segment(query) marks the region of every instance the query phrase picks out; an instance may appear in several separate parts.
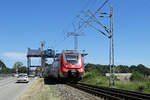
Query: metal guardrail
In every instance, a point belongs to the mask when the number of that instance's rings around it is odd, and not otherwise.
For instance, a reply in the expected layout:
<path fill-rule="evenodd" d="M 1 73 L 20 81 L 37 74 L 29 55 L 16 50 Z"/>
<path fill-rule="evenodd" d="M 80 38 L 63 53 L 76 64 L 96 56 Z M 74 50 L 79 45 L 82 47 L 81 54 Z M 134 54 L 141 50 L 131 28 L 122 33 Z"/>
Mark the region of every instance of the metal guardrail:
<path fill-rule="evenodd" d="M 77 88 L 86 92 L 92 94 L 96 96 L 101 97 L 108 100 L 150 100 L 150 94 L 143 93 L 130 91 L 124 90 L 113 88 L 104 87 L 100 86 L 96 86 L 87 84 L 79 83 L 76 84 L 72 83 L 66 83 L 69 85 L 73 87 Z"/>
<path fill-rule="evenodd" d="M 8 77 L 12 75 L 13 74 L 0 74 L 0 77 Z"/>
<path fill-rule="evenodd" d="M 11 77 L 13 75 L 11 74 L 0 74 L 0 80 L 5 79 L 3 78 Z"/>

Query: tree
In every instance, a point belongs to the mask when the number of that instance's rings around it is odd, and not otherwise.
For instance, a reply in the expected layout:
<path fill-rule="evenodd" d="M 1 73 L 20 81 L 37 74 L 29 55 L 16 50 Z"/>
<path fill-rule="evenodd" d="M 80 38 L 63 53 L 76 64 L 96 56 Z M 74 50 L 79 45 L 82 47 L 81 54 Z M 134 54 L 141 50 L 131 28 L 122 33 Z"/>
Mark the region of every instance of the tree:
<path fill-rule="evenodd" d="M 144 77 L 144 75 L 138 72 L 133 72 L 131 77 L 130 78 L 131 81 L 146 81 L 150 79 Z"/>
<path fill-rule="evenodd" d="M 144 65 L 140 64 L 138 65 L 137 66 L 138 71 L 144 75 L 145 76 L 150 75 L 150 69 L 146 68 Z"/>
<path fill-rule="evenodd" d="M 0 59 L 0 69 L 5 69 L 6 67 L 6 66 Z"/>
<path fill-rule="evenodd" d="M 133 72 L 138 72 L 144 75 L 145 76 L 146 76 L 150 75 L 150 69 L 141 64 L 140 64 L 136 66 L 134 65 L 133 64 L 130 68 L 130 70 L 133 74 Z"/>
<path fill-rule="evenodd" d="M 13 67 L 13 68 L 18 69 L 22 67 L 23 65 L 23 63 L 21 62 L 16 62 Z"/>
<path fill-rule="evenodd" d="M 13 67 L 16 71 L 16 72 L 21 71 L 19 70 L 23 67 L 23 63 L 21 62 L 16 62 Z"/>
<path fill-rule="evenodd" d="M 131 71 L 132 73 L 136 71 L 138 71 L 137 66 L 133 65 L 131 65 L 129 69 L 130 69 L 130 73 Z"/>
<path fill-rule="evenodd" d="M 27 73 L 27 68 L 24 66 L 18 69 L 20 70 L 17 70 L 21 73 Z"/>
<path fill-rule="evenodd" d="M 121 73 L 129 73 L 130 71 L 128 66 L 124 65 L 120 65 L 116 67 L 115 71 Z"/>

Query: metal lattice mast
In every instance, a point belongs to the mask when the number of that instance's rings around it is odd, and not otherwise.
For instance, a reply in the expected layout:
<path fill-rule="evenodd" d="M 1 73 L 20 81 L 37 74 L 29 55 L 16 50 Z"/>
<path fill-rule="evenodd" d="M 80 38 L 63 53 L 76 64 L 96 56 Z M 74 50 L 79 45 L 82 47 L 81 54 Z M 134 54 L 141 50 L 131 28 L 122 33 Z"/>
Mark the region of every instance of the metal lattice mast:
<path fill-rule="evenodd" d="M 74 50 L 78 50 L 78 37 L 82 35 L 81 34 L 73 32 L 68 32 L 69 37 L 70 36 L 74 36 Z"/>
<path fill-rule="evenodd" d="M 45 66 L 45 59 L 46 59 L 44 55 L 44 53 L 45 41 L 42 41 L 41 44 L 41 66 L 40 71 L 41 69 L 40 74 L 40 76 L 42 76 L 42 72 Z"/>
<path fill-rule="evenodd" d="M 110 25 L 111 23 L 111 38 L 112 44 L 111 42 L 112 46 L 112 69 L 113 79 L 115 76 L 114 75 L 115 71 L 114 60 L 114 38 L 113 25 L 113 6 L 111 6 L 110 9 L 110 19 L 111 17 L 110 21 L 111 19 Z M 113 81 L 112 86 L 114 86 L 114 79 L 111 81 Z"/>
<path fill-rule="evenodd" d="M 100 13 L 106 16 L 98 16 L 100 17 L 104 17 L 102 18 L 108 17 L 110 20 L 110 28 L 108 28 L 99 21 L 95 15 L 99 14 L 100 8 L 101 10 L 104 6 L 108 1 L 109 0 L 106 0 L 99 9 L 95 12 L 94 13 L 90 10 L 87 11 L 89 12 L 83 12 L 83 13 L 87 18 L 88 16 L 88 20 L 86 20 L 80 16 L 76 16 L 85 23 L 89 25 L 91 27 L 98 31 L 108 38 L 109 38 L 110 43 L 109 46 L 109 58 L 110 72 L 110 76 L 109 85 L 110 87 L 114 87 L 114 75 L 115 71 L 114 60 L 114 41 L 113 26 L 113 8 L 114 7 L 110 6 L 110 13 L 105 13 L 107 12 Z M 105 30 L 103 31 L 90 23 L 91 21 L 91 20 L 95 22 L 99 25 Z"/>
<path fill-rule="evenodd" d="M 114 80 L 115 76 L 114 75 L 115 71 L 114 64 L 114 40 L 113 27 L 113 8 L 114 7 L 110 6 L 110 36 L 111 34 L 110 41 L 110 55 L 109 53 L 110 57 L 109 59 L 110 61 L 109 60 L 110 66 L 110 78 L 109 85 L 110 87 L 114 87 Z"/>

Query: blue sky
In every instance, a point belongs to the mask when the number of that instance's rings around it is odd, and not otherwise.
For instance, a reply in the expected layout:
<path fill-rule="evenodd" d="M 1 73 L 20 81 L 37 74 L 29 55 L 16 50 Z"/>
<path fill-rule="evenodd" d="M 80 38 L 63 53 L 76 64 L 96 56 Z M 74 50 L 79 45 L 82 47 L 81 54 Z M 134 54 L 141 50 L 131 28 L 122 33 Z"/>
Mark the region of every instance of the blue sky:
<path fill-rule="evenodd" d="M 26 58 L 25 56 L 27 52 L 28 47 L 36 49 L 40 47 L 40 42 L 44 40 L 46 43 L 46 48 L 53 48 L 60 52 L 64 49 L 73 49 L 73 37 L 70 37 L 63 41 L 66 32 L 74 31 L 71 24 L 80 21 L 76 16 L 80 14 L 81 15 L 81 11 L 84 10 L 90 9 L 94 11 L 101 5 L 104 0 L 4 0 L 0 0 L 0 37 L 1 35 L 0 43 L 1 47 L 0 52 L 0 59 L 3 60 L 8 67 L 12 67 L 16 61 L 22 61 L 26 66 Z M 150 15 L 149 11 L 150 7 L 150 0 L 111 0 L 105 7 L 102 11 L 107 11 L 111 3 L 114 7 L 114 23 L 115 45 L 115 64 L 132 65 L 143 64 L 150 68 L 150 47 L 149 45 L 150 41 L 149 36 L 150 38 L 150 19 L 149 21 Z M 79 51 L 85 50 L 89 54 L 86 58 L 86 62 L 94 63 L 99 64 L 108 64 L 108 39 L 95 30 L 88 26 L 81 29 L 84 34 L 84 36 L 79 37 Z M 33 60 L 33 64 L 39 64 L 41 60 Z M 107 19 L 99 19 L 105 22 Z M 100 26 L 99 29 L 103 29 Z"/>

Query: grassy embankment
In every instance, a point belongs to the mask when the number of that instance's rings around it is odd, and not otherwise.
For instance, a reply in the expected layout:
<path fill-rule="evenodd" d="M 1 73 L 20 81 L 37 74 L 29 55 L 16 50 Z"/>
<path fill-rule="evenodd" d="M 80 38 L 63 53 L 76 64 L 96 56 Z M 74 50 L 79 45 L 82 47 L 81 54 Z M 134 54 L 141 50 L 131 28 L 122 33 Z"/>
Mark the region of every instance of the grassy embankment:
<path fill-rule="evenodd" d="M 115 87 L 121 89 L 130 90 L 137 91 L 141 92 L 150 93 L 150 80 L 147 79 L 140 75 L 138 76 L 136 72 L 135 74 L 132 74 L 135 76 L 132 76 L 132 81 L 123 81 L 115 80 Z M 100 86 L 104 86 L 108 87 L 109 79 L 106 77 L 102 75 L 96 71 L 91 71 L 93 72 L 86 72 L 84 77 L 82 81 L 79 82 L 89 84 Z"/>
<path fill-rule="evenodd" d="M 59 100 L 61 99 L 57 96 L 56 96 L 54 92 L 49 85 L 45 85 L 44 82 L 45 81 L 41 78 L 39 78 L 25 93 L 23 96 L 21 96 L 19 100 Z"/>

